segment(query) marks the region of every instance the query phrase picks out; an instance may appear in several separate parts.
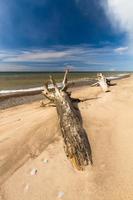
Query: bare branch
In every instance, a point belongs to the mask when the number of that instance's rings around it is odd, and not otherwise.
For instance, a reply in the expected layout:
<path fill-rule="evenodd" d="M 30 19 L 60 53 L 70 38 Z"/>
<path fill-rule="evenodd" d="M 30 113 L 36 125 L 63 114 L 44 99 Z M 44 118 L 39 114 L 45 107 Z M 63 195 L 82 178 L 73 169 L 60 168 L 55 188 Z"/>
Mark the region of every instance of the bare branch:
<path fill-rule="evenodd" d="M 48 86 L 49 84 L 48 80 L 45 84 L 45 86 L 48 92 L 50 92 L 50 90 Z"/>
<path fill-rule="evenodd" d="M 91 87 L 98 86 L 99 86 L 99 82 L 97 82 L 93 84 L 92 83 Z"/>
<path fill-rule="evenodd" d="M 41 105 L 39 106 L 44 107 L 56 107 L 55 104 L 49 101 L 50 102 L 41 101 Z"/>
<path fill-rule="evenodd" d="M 58 88 L 56 83 L 55 82 L 55 81 L 51 75 L 50 77 L 50 81 L 53 85 L 56 93 L 59 94 L 60 94 L 60 92 Z"/>
<path fill-rule="evenodd" d="M 63 86 L 61 90 L 64 91 L 67 89 L 67 75 L 69 71 L 68 68 L 65 72 L 63 82 L 62 81 Z"/>
<path fill-rule="evenodd" d="M 42 93 L 48 100 L 53 101 L 53 97 L 52 99 L 51 96 L 46 93 L 48 92 L 44 91 Z"/>
<path fill-rule="evenodd" d="M 45 93 L 49 93 L 48 86 L 47 82 L 44 86 L 44 89 Z"/>
<path fill-rule="evenodd" d="M 44 85 L 44 91 L 42 93 L 48 100 L 53 101 L 54 101 L 54 95 L 53 94 L 49 92 L 48 88 L 48 84 L 46 85 Z"/>
<path fill-rule="evenodd" d="M 69 71 L 68 68 L 65 72 L 63 82 L 64 86 L 67 82 L 67 75 Z"/>

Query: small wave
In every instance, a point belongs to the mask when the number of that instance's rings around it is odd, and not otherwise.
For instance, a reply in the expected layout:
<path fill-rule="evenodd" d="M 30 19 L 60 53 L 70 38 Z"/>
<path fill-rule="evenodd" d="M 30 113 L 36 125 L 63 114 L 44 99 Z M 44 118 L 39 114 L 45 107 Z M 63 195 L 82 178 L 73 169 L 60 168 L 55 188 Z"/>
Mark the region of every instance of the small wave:
<path fill-rule="evenodd" d="M 40 87 L 31 88 L 25 89 L 20 89 L 6 90 L 0 90 L 0 96 L 1 98 L 4 97 L 2 98 L 7 97 L 19 96 L 23 95 L 36 94 L 37 94 L 41 93 L 44 89 L 44 87 L 42 86 Z M 51 85 L 50 83 L 48 86 L 49 89 L 52 89 L 53 87 L 52 83 Z M 60 87 L 62 86 L 62 83 L 58 83 L 57 86 Z"/>
<path fill-rule="evenodd" d="M 37 87 L 33 88 L 24 89 L 10 90 L 2 90 L 1 89 L 0 94 L 4 94 L 13 93 L 24 92 L 37 91 L 43 90 L 43 87 Z"/>

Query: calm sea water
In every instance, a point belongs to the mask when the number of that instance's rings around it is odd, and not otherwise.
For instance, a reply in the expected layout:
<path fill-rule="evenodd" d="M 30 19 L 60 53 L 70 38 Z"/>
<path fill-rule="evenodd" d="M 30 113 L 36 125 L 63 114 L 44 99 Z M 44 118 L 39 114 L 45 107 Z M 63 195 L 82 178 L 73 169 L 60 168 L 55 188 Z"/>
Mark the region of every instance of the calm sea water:
<path fill-rule="evenodd" d="M 44 83 L 48 81 L 49 77 L 49 75 L 53 75 L 56 81 L 61 81 L 63 77 L 64 73 L 65 72 L 0 72 L 0 90 L 13 89 L 20 89 L 34 87 L 43 86 Z M 68 74 L 68 79 L 71 80 L 83 78 L 96 78 L 96 76 L 97 72 L 72 72 Z M 122 73 L 126 73 L 124 72 L 105 72 L 103 73 L 107 76 L 110 76 Z"/>

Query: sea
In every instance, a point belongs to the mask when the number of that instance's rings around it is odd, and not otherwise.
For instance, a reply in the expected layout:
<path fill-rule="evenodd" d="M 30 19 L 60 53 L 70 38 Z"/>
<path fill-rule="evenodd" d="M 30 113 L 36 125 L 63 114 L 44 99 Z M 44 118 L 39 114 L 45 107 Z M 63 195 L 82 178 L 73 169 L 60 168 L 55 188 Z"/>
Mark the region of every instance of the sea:
<path fill-rule="evenodd" d="M 25 89 L 29 88 L 40 87 L 44 85 L 49 79 L 49 76 L 52 75 L 57 82 L 60 82 L 63 78 L 64 72 L 0 72 L 0 91 L 9 90 Z M 68 80 L 72 80 L 83 79 L 87 78 L 88 79 L 95 79 L 98 72 L 70 72 L 68 75 Z M 107 76 L 115 76 L 119 74 L 126 73 L 128 72 L 101 72 Z"/>

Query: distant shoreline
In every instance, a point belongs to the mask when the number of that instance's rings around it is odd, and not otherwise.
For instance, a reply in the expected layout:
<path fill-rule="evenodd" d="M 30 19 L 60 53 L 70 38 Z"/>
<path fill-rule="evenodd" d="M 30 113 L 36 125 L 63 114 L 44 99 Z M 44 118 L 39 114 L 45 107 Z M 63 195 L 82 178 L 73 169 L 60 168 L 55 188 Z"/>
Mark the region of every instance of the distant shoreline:
<path fill-rule="evenodd" d="M 20 89 L 24 89 L 38 87 L 42 86 L 43 84 L 49 80 L 49 75 L 53 75 L 54 79 L 55 77 L 56 82 L 61 82 L 64 75 L 64 72 L 54 72 L 50 71 L 52 72 L 0 72 L 0 92 L 1 90 Z M 96 71 L 94 72 L 73 72 L 73 71 L 68 74 L 68 80 L 75 80 L 87 78 L 91 78 L 95 79 L 96 77 L 97 72 Z M 104 73 L 106 77 L 107 76 L 112 76 L 125 73 L 126 72 L 105 72 L 105 71 L 101 73 Z"/>
<path fill-rule="evenodd" d="M 2 95 L 0 95 L 0 109 L 4 109 L 15 106 L 20 105 L 27 103 L 32 103 L 32 102 L 44 99 L 45 98 L 41 95 L 42 89 L 41 89 L 37 91 L 36 90 L 34 91 L 29 91 L 27 94 L 26 92 L 13 94 L 6 94 L 6 93 Z M 70 90 L 75 89 L 78 87 L 88 86 L 94 83 L 95 80 L 94 79 L 90 79 L 86 80 L 87 79 L 83 80 L 79 80 L 70 82 Z"/>
<path fill-rule="evenodd" d="M 36 87 L 27 89 L 15 90 L 5 90 L 5 92 L 0 91 L 0 109 L 5 109 L 14 106 L 21 105 L 26 103 L 30 103 L 35 101 L 40 100 L 43 98 L 41 94 L 43 90 L 43 86 L 41 87 Z M 69 87 L 71 91 L 72 89 L 73 88 L 85 86 L 89 86 L 94 83 L 95 83 L 96 79 L 91 77 L 92 78 L 80 78 L 76 80 L 70 81 L 69 82 Z M 61 84 L 60 82 L 59 84 Z"/>

